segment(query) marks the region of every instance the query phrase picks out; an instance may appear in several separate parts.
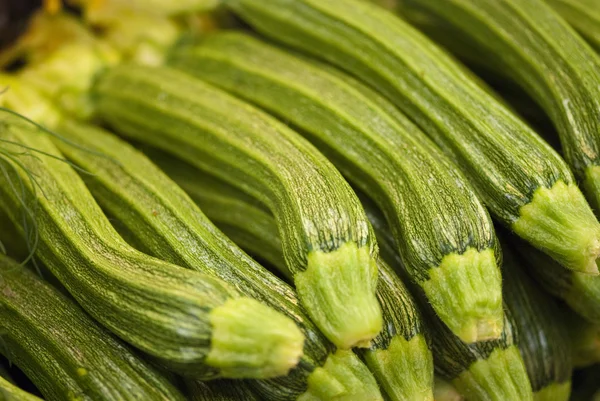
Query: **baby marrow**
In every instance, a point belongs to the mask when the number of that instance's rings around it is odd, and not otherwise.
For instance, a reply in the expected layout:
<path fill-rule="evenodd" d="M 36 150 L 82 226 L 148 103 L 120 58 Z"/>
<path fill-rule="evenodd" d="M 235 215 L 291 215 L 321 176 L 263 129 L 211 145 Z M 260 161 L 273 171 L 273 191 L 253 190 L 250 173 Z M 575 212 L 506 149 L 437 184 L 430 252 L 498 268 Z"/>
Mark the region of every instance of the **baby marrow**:
<path fill-rule="evenodd" d="M 384 329 L 372 342 L 369 348 L 357 350 L 371 370 L 391 400 L 433 400 L 433 363 L 431 353 L 428 347 L 421 315 L 406 287 L 386 263 L 378 259 L 379 280 L 377 290 L 377 296 L 381 306 L 384 319 Z M 230 227 L 234 239 L 242 240 L 237 243 L 243 247 L 257 249 L 259 257 L 268 258 L 260 250 L 275 248 L 276 252 L 283 253 L 279 242 L 268 244 L 269 239 L 277 238 L 277 227 L 273 216 L 263 210 L 260 204 L 240 191 L 188 165 L 181 163 L 172 163 L 169 159 L 155 155 L 162 160 L 160 165 L 199 205 L 207 215 L 219 228 Z M 284 275 L 288 275 L 285 263 L 273 265 Z M 239 237 L 238 232 L 245 232 L 251 235 Z"/>
<path fill-rule="evenodd" d="M 249 382 L 260 396 L 275 400 L 289 400 L 305 397 L 312 392 L 315 385 L 332 389 L 330 395 L 351 397 L 364 386 L 372 389 L 372 399 L 378 400 L 379 393 L 372 377 L 365 366 L 358 361 L 351 361 L 360 373 L 361 387 L 347 387 L 350 380 L 360 381 L 348 367 L 337 363 L 338 371 L 321 371 L 328 360 L 334 358 L 333 347 L 310 320 L 299 303 L 296 293 L 288 286 L 246 255 L 222 234 L 183 191 L 144 155 L 122 140 L 102 129 L 64 119 L 55 129 L 73 146 L 61 141 L 55 141 L 63 153 L 70 161 L 91 174 L 82 174 L 87 186 L 103 208 L 128 230 L 130 237 L 147 252 L 170 262 L 222 279 L 233 285 L 242 294 L 260 301 L 292 319 L 305 335 L 304 356 L 298 366 L 287 375 L 270 380 Z M 369 376 L 374 385 L 369 387 Z"/>
<path fill-rule="evenodd" d="M 549 4 L 569 23 L 598 51 L 600 51 L 600 4 L 595 0 L 544 0 Z"/>
<path fill-rule="evenodd" d="M 460 166 L 492 213 L 497 219 L 535 246 L 550 255 L 568 269 L 593 274 L 599 274 L 596 260 L 600 254 L 600 224 L 577 186 L 567 165 L 557 153 L 505 106 L 474 81 L 461 65 L 407 23 L 383 8 L 363 0 L 226 0 L 225 4 L 256 29 L 267 36 L 326 60 L 366 81 L 389 98 L 414 121 Z"/>
<path fill-rule="evenodd" d="M 503 401 L 512 400 L 516 401 L 533 400 L 533 394 L 525 365 L 516 344 L 518 339 L 515 330 L 515 323 L 509 310 L 505 310 L 503 332 L 499 339 L 466 344 L 451 332 L 435 314 L 419 288 L 412 286 L 411 290 L 427 322 L 427 329 L 432 335 L 432 348 L 436 375 L 452 384 L 466 399 Z M 357 191 L 377 236 L 382 258 L 402 277 L 403 273 L 402 262 L 394 247 L 394 241 L 382 212 L 378 210 L 371 199 L 363 193 Z"/>
<path fill-rule="evenodd" d="M 198 381 L 193 381 L 188 383 L 188 388 L 189 396 L 191 401 L 261 401 L 252 391 L 250 386 L 245 381 L 237 380 L 214 380 L 212 381 L 206 381 L 202 382 Z"/>
<path fill-rule="evenodd" d="M 431 16 L 443 25 L 448 25 L 459 34 L 447 39 L 470 44 L 469 52 L 475 54 L 488 65 L 508 76 L 520 85 L 541 105 L 552 120 L 560 136 L 563 154 L 577 177 L 581 181 L 589 201 L 596 210 L 600 210 L 600 104 L 597 100 L 600 96 L 600 60 L 597 55 L 565 21 L 543 0 L 507 0 L 492 2 L 481 0 L 472 1 L 454 0 L 441 2 L 437 1 L 405 0 L 399 9 Z"/>
<path fill-rule="evenodd" d="M 571 343 L 565 322 L 559 308 L 554 299 L 539 288 L 525 272 L 524 262 L 514 255 L 508 246 L 503 246 L 503 262 L 504 298 L 507 306 L 511 311 L 516 327 L 519 348 L 524 361 L 534 394 L 534 398 L 539 401 L 547 400 L 568 401 L 571 387 L 571 377 L 573 368 Z"/>
<path fill-rule="evenodd" d="M 169 64 L 263 107 L 294 126 L 318 147 L 354 185 L 371 194 L 388 218 L 410 278 L 423 288 L 436 312 L 451 329 L 467 343 L 498 337 L 502 330 L 502 308 L 501 277 L 497 262 L 500 256 L 490 216 L 464 177 L 435 147 L 421 131 L 384 98 L 348 76 L 292 55 L 242 33 L 222 33 L 209 36 L 198 46 L 179 50 L 170 57 Z"/>
<path fill-rule="evenodd" d="M 377 246 L 369 224 L 358 200 L 340 174 L 325 157 L 300 136 L 270 116 L 223 91 L 178 71 L 159 67 L 155 68 L 128 65 L 111 68 L 99 76 L 92 90 L 96 110 L 102 119 L 128 137 L 170 152 L 202 169 L 210 171 L 265 203 L 276 217 L 287 264 L 294 277 L 296 290 L 311 319 L 334 344 L 343 349 L 367 344 L 381 329 L 381 312 L 375 296 L 377 277 L 376 263 Z"/>
<path fill-rule="evenodd" d="M 0 398 L 4 401 L 41 401 L 41 399 L 36 396 L 25 391 L 15 385 L 4 378 L 0 376 Z"/>
<path fill-rule="evenodd" d="M 8 359 L 22 370 L 48 400 L 133 400 L 137 399 L 154 400 L 185 400 L 184 396 L 165 378 L 93 320 L 75 303 L 40 279 L 36 275 L 7 257 L 0 256 L 0 277 L 2 281 L 0 296 L 0 327 L 3 345 L 0 350 Z"/>
<path fill-rule="evenodd" d="M 126 244 L 114 230 L 73 168 L 67 164 L 44 131 L 30 121 L 3 110 L 0 138 L 4 152 L 0 161 L 0 204 L 23 236 L 34 226 L 38 241 L 36 254 L 88 313 L 124 340 L 183 373 L 206 378 L 219 376 L 265 378 L 286 374 L 297 362 L 302 353 L 303 335 L 291 320 L 250 298 L 240 297 L 237 291 L 220 279 L 188 270 L 145 255 Z"/>

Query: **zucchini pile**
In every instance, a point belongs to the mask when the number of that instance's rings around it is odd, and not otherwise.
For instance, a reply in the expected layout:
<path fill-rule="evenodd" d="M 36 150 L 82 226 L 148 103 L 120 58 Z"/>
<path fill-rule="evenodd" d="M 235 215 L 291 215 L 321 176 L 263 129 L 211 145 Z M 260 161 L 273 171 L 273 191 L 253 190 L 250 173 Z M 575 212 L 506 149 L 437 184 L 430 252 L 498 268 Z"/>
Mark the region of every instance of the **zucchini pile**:
<path fill-rule="evenodd" d="M 600 6 L 589 0 L 246 0 L 128 1 L 54 0 L 35 10 L 18 38 L 0 50 L 0 320 L 0 400 L 99 400 L 452 401 L 563 401 L 600 396 L 600 268 Z"/>

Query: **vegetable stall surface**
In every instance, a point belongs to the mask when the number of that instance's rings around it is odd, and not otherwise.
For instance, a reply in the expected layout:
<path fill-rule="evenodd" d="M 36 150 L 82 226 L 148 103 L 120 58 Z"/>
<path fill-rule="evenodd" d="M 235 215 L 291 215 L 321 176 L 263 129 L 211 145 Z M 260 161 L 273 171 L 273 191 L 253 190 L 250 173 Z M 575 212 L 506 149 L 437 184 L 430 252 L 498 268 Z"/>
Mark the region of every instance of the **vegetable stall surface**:
<path fill-rule="evenodd" d="M 204 170 L 211 171 L 264 202 L 275 215 L 283 242 L 285 259 L 294 277 L 296 290 L 310 317 L 327 337 L 339 348 L 345 349 L 355 346 L 364 346 L 381 331 L 381 313 L 375 294 L 377 275 L 375 260 L 377 253 L 376 242 L 358 199 L 339 173 L 326 158 L 300 136 L 270 116 L 222 91 L 176 70 L 127 65 L 110 69 L 99 76 L 91 92 L 100 117 L 122 134 L 172 153 Z"/>
<path fill-rule="evenodd" d="M 340 72 L 288 53 L 241 33 L 222 33 L 209 36 L 198 46 L 178 50 L 170 57 L 169 64 L 255 103 L 295 126 L 327 156 L 353 184 L 372 195 L 386 212 L 410 278 L 423 288 L 435 311 L 454 333 L 468 343 L 498 337 L 502 330 L 502 300 L 500 271 L 497 265 L 500 254 L 490 217 L 464 177 L 416 127 L 389 102 L 370 89 Z"/>
<path fill-rule="evenodd" d="M 350 72 L 373 86 L 390 99 L 425 131 L 462 169 L 494 216 L 524 239 L 553 257 L 568 269 L 598 275 L 597 259 L 600 254 L 600 225 L 576 184 L 567 165 L 556 152 L 505 106 L 475 82 L 462 66 L 410 25 L 383 8 L 362 0 L 226 0 L 226 4 L 258 31 L 273 39 L 315 55 Z"/>
<path fill-rule="evenodd" d="M 36 254 L 88 313 L 124 340 L 166 364 L 179 365 L 183 372 L 200 377 L 236 377 L 269 378 L 287 373 L 297 362 L 302 353 L 303 335 L 291 320 L 250 298 L 240 297 L 237 291 L 222 280 L 185 269 L 148 256 L 130 247 L 115 231 L 73 168 L 65 162 L 44 131 L 26 120 L 3 110 L 0 136 L 4 149 L 0 179 L 0 204 L 24 237 L 37 239 Z M 35 157 L 24 151 L 33 149 L 37 152 Z"/>

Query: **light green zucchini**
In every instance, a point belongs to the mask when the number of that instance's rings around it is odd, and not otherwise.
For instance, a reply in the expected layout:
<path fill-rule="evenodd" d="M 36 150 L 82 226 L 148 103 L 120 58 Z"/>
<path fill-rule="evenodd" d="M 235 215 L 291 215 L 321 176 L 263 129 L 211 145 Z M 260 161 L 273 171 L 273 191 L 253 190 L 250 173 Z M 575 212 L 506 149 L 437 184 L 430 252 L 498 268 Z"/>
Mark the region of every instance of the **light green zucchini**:
<path fill-rule="evenodd" d="M 550 5 L 569 23 L 598 51 L 600 51 L 600 3 L 596 0 L 544 0 Z"/>
<path fill-rule="evenodd" d="M 23 236 L 32 227 L 38 241 L 36 255 L 51 271 L 90 315 L 127 342 L 183 373 L 200 377 L 240 377 L 267 378 L 285 374 L 296 364 L 302 352 L 303 335 L 291 320 L 250 298 L 240 297 L 238 292 L 222 280 L 185 269 L 142 254 L 129 246 L 114 230 L 73 168 L 66 163 L 45 132 L 26 120 L 3 110 L 0 134 L 2 145 L 0 185 L 0 204 Z"/>
<path fill-rule="evenodd" d="M 446 41 L 465 43 L 465 52 L 476 55 L 479 61 L 517 82 L 541 105 L 552 120 L 560 136 L 563 154 L 577 177 L 581 181 L 589 201 L 596 211 L 600 209 L 600 104 L 597 100 L 600 95 L 600 60 L 597 55 L 567 23 L 543 0 L 505 0 L 492 2 L 484 0 L 468 1 L 463 0 L 439 1 L 404 0 L 399 7 L 400 12 L 416 13 L 433 16 L 437 24 L 449 26 L 457 34 L 446 36 Z"/>
<path fill-rule="evenodd" d="M 503 262 L 504 296 L 506 304 L 511 311 L 516 327 L 519 349 L 524 361 L 534 394 L 534 399 L 538 401 L 565 401 L 569 399 L 573 366 L 571 342 L 565 320 L 555 300 L 541 289 L 525 272 L 525 262 L 515 256 L 509 246 L 503 244 Z"/>
<path fill-rule="evenodd" d="M 129 237 L 147 253 L 179 265 L 226 281 L 244 295 L 258 300 L 290 318 L 303 332 L 306 339 L 304 346 L 304 355 L 297 367 L 287 375 L 264 381 L 249 382 L 261 397 L 276 400 L 293 400 L 305 397 L 313 391 L 311 384 L 332 389 L 331 396 L 348 397 L 356 396 L 356 391 L 363 392 L 363 385 L 371 390 L 373 400 L 381 399 L 373 376 L 359 360 L 353 362 L 361 373 L 361 385 L 352 387 L 351 380 L 360 381 L 348 367 L 340 367 L 340 371 L 315 372 L 333 357 L 333 347 L 310 320 L 302 308 L 296 294 L 290 287 L 247 256 L 220 232 L 186 194 L 144 155 L 122 140 L 102 129 L 64 119 L 55 129 L 72 145 L 59 141 L 55 142 L 70 161 L 91 174 L 81 174 L 86 184 L 101 206 L 111 214 L 128 231 Z"/>
<path fill-rule="evenodd" d="M 224 3 L 260 32 L 271 38 L 324 59 L 352 73 L 376 88 L 391 100 L 414 121 L 460 166 L 492 213 L 497 219 L 538 248 L 543 250 L 569 269 L 594 274 L 599 273 L 596 260 L 600 254 L 600 225 L 576 184 L 567 165 L 556 152 L 505 106 L 473 80 L 455 60 L 407 23 L 383 8 L 362 0 L 228 0 Z"/>
<path fill-rule="evenodd" d="M 434 385 L 434 396 L 436 401 L 464 401 L 464 398 L 452 384 L 443 379 L 436 375 Z"/>
<path fill-rule="evenodd" d="M 512 400 L 516 401 L 533 400 L 533 394 L 525 365 L 516 344 L 517 338 L 514 321 L 509 310 L 505 309 L 504 320 L 504 329 L 500 339 L 467 344 L 451 333 L 436 315 L 420 290 L 415 287 L 410 287 L 415 299 L 427 321 L 428 330 L 432 335 L 432 348 L 436 375 L 452 384 L 455 389 L 467 399 L 503 401 Z M 402 278 L 403 272 L 402 261 L 394 247 L 394 241 L 382 213 L 366 195 L 357 190 L 366 212 L 376 233 L 382 257 Z"/>
<path fill-rule="evenodd" d="M 12 383 L 0 376 L 0 399 L 4 401 L 41 401 L 41 399 L 36 396 L 25 391 L 21 389 Z"/>
<path fill-rule="evenodd" d="M 372 196 L 385 213 L 394 234 L 409 277 L 423 288 L 436 312 L 452 331 L 468 343 L 498 337 L 502 330 L 502 308 L 501 277 L 497 262 L 500 257 L 491 219 L 466 180 L 422 132 L 384 98 L 345 74 L 294 56 L 245 34 L 228 32 L 210 36 L 198 46 L 180 49 L 170 57 L 169 64 L 263 107 L 294 126 L 318 147 L 352 183 Z"/>
<path fill-rule="evenodd" d="M 370 347 L 356 351 L 365 361 L 391 400 L 433 400 L 433 364 L 421 315 L 406 287 L 386 263 L 378 259 L 379 280 L 377 290 L 377 296 L 381 306 L 384 320 L 384 329 L 372 342 Z M 219 228 L 229 228 L 232 237 L 240 246 L 257 250 L 259 257 L 269 257 L 261 253 L 261 249 L 273 249 L 277 252 L 282 253 L 280 242 L 268 243 L 272 239 L 277 239 L 277 226 L 273 216 L 266 212 L 260 204 L 240 191 L 209 175 L 164 155 L 153 153 L 156 161 L 199 205 Z M 288 275 L 286 264 L 273 264 L 282 274 Z M 249 233 L 240 237 L 239 232 Z"/>
<path fill-rule="evenodd" d="M 79 306 L 28 270 L 10 259 L 0 255 L 0 327 L 2 344 L 0 352 L 21 369 L 48 400 L 185 400 L 184 396 L 163 376 L 89 317 Z"/>
<path fill-rule="evenodd" d="M 358 200 L 340 174 L 325 157 L 300 136 L 272 117 L 218 89 L 178 71 L 162 68 L 124 65 L 110 69 L 99 76 L 92 90 L 93 99 L 99 116 L 118 131 L 132 139 L 163 149 L 207 171 L 213 171 L 223 179 L 261 200 L 275 215 L 284 247 L 284 254 L 299 296 L 309 315 L 325 335 L 338 347 L 365 346 L 381 329 L 381 312 L 375 296 L 377 246 L 369 224 Z"/>
<path fill-rule="evenodd" d="M 195 381 L 189 382 L 187 386 L 189 397 L 191 401 L 260 401 L 260 398 L 253 393 L 250 386 L 245 381 L 239 380 L 215 380 L 211 381 L 203 381 L 205 382 Z"/>

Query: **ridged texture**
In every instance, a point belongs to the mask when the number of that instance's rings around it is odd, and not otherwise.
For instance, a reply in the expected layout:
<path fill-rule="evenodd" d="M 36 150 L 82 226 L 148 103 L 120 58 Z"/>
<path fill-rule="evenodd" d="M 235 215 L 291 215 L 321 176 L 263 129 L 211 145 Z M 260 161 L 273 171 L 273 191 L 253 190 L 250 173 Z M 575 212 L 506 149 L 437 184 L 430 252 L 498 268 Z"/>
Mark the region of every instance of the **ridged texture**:
<path fill-rule="evenodd" d="M 0 256 L 0 328 L 2 332 L 0 352 L 21 369 L 42 393 L 47 400 L 165 400 L 182 400 L 186 399 L 170 382 L 93 320 L 75 303 L 36 276 L 30 271 L 4 256 Z M 0 398 L 4 400 L 38 400 L 32 395 L 22 396 L 14 389 L 0 388 Z M 1 397 L 5 390 L 12 394 L 7 398 Z"/>
<path fill-rule="evenodd" d="M 372 85 L 391 100 L 414 121 L 460 166 L 492 213 L 503 223 L 509 227 L 520 218 L 520 207 L 529 204 L 538 188 L 552 188 L 556 182 L 563 181 L 570 186 L 574 185 L 572 173 L 558 154 L 502 103 L 480 86 L 460 64 L 411 26 L 385 9 L 362 0 L 226 0 L 226 4 L 259 31 L 267 36 L 324 59 L 351 73 Z M 559 232 L 545 233 L 541 240 L 555 235 L 560 239 L 552 243 L 554 253 L 572 252 L 570 237 Z M 562 212 L 567 222 L 575 226 L 582 222 L 570 220 L 568 207 Z M 526 238 L 539 248 L 539 237 Z M 599 226 L 593 218 L 586 225 Z M 574 269 L 583 269 L 578 266 L 565 266 Z"/>
<path fill-rule="evenodd" d="M 388 395 L 394 400 L 419 399 L 431 399 L 433 365 L 430 352 L 425 339 L 425 329 L 420 312 L 404 284 L 386 263 L 378 259 L 379 278 L 377 290 L 377 297 L 382 309 L 384 320 L 383 330 L 371 343 L 370 348 L 356 350 L 366 362 Z M 211 220 L 220 228 L 225 224 L 237 239 L 240 246 L 257 250 L 257 256 L 267 258 L 262 250 L 271 250 L 280 254 L 282 250 L 278 240 L 276 223 L 272 215 L 265 211 L 259 202 L 221 181 L 190 166 L 163 155 L 153 152 L 154 159 L 159 160 L 159 164 L 199 205 Z M 273 264 L 284 275 L 288 274 L 285 264 Z M 249 236 L 238 237 L 238 232 L 247 232 Z M 392 342 L 392 348 L 388 351 Z"/>
<path fill-rule="evenodd" d="M 301 59 L 242 33 L 222 33 L 209 36 L 200 45 L 178 50 L 170 58 L 169 64 L 263 107 L 296 127 L 326 155 L 352 183 L 371 195 L 386 213 L 411 278 L 422 286 L 429 285 L 438 297 L 429 297 L 430 301 L 443 320 L 456 332 L 462 334 L 467 341 L 474 341 L 480 337 L 495 337 L 500 333 L 501 326 L 479 334 L 477 328 L 486 326 L 480 322 L 502 321 L 501 278 L 493 252 L 497 250 L 491 219 L 460 172 L 452 166 L 419 129 L 380 95 L 346 75 L 305 59 Z M 476 256 L 465 256 L 492 249 L 491 258 L 481 257 L 477 271 L 487 278 L 474 287 L 469 285 L 464 275 L 447 286 L 440 286 L 438 280 L 430 280 L 432 275 L 442 275 L 442 282 L 463 264 L 471 264 Z M 456 298 L 469 299 L 463 303 L 452 302 Z M 445 264 L 447 268 L 434 270 Z M 447 263 L 451 254 L 452 264 Z"/>
<path fill-rule="evenodd" d="M 600 60 L 597 55 L 565 21 L 543 0 L 505 0 L 499 1 L 473 0 L 453 0 L 440 2 L 435 0 L 403 0 L 399 10 L 416 11 L 426 15 L 431 14 L 438 23 L 450 25 L 458 34 L 446 39 L 473 44 L 467 51 L 477 55 L 478 59 L 494 70 L 510 77 L 521 85 L 544 109 L 554 122 L 561 139 L 562 151 L 578 179 L 587 181 L 587 169 L 600 164 Z M 600 206 L 600 188 L 584 185 L 588 198 L 597 210 Z"/>
<path fill-rule="evenodd" d="M 260 401 L 260 398 L 252 392 L 251 388 L 247 382 L 238 380 L 217 380 L 201 382 L 199 381 L 189 382 L 187 386 L 189 395 L 191 401 Z"/>
<path fill-rule="evenodd" d="M 501 401 L 506 400 L 531 400 L 533 396 L 526 369 L 515 343 L 518 337 L 514 321 L 509 310 L 505 310 L 502 336 L 497 340 L 466 344 L 453 334 L 449 330 L 435 315 L 419 288 L 410 287 L 427 321 L 427 328 L 431 334 L 436 376 L 453 383 L 466 398 Z M 382 213 L 365 194 L 357 192 L 376 233 L 382 256 L 402 277 L 402 262 L 395 251 L 392 238 Z"/>
<path fill-rule="evenodd" d="M 115 224 L 129 232 L 130 239 L 146 252 L 182 266 L 219 278 L 232 284 L 244 295 L 260 300 L 292 319 L 302 330 L 305 336 L 304 356 L 298 367 L 288 375 L 269 380 L 247 382 L 263 397 L 276 400 L 294 400 L 307 389 L 307 379 L 315 368 L 324 364 L 334 348 L 319 331 L 306 315 L 294 291 L 286 284 L 250 258 L 219 231 L 178 185 L 146 157 L 127 143 L 106 131 L 89 125 L 66 121 L 56 130 L 78 147 L 56 141 L 69 160 L 92 174 L 81 175 L 100 205 L 115 218 Z M 176 158 L 153 151 L 155 158 L 160 154 L 161 165 L 169 172 L 178 166 L 185 166 L 192 170 L 188 180 L 210 178 L 207 174 L 193 168 Z M 252 197 L 224 183 L 223 188 L 229 188 L 235 193 L 250 199 Z M 255 216 L 243 216 L 244 211 L 236 215 L 236 219 L 251 219 Z M 205 191 L 202 195 L 211 196 L 219 195 L 214 191 Z M 105 157 L 93 156 L 82 148 L 101 154 Z M 235 210 L 235 205 L 226 205 L 226 211 Z M 270 220 L 268 224 L 274 224 L 273 218 L 265 211 Z M 278 238 L 276 228 L 273 238 Z M 281 247 L 277 251 L 281 255 Z"/>
<path fill-rule="evenodd" d="M 504 246 L 503 273 L 504 281 L 504 300 L 511 311 L 515 323 L 518 329 L 518 346 L 524 361 L 534 394 L 548 387 L 563 384 L 569 384 L 573 369 L 572 358 L 572 350 L 565 320 L 554 298 L 543 292 L 533 280 L 525 273 L 526 263 L 514 255 L 508 246 Z M 568 392 L 563 394 L 563 400 L 568 400 Z"/>
<path fill-rule="evenodd" d="M 568 22 L 598 51 L 600 51 L 600 4 L 595 0 L 544 0 L 549 4 Z"/>
<path fill-rule="evenodd" d="M 93 90 L 98 113 L 118 130 L 132 138 L 166 150 L 204 170 L 211 171 L 265 203 L 276 217 L 288 266 L 295 277 L 297 291 L 311 318 L 336 346 L 346 347 L 355 345 L 357 332 L 362 333 L 357 341 L 369 341 L 381 328 L 381 316 L 375 299 L 376 269 L 373 261 L 377 254 L 376 243 L 361 206 L 349 186 L 326 158 L 301 137 L 271 117 L 220 90 L 179 72 L 165 68 L 147 68 L 136 66 L 120 66 L 102 74 Z M 344 273 L 337 276 L 335 282 L 310 280 L 319 276 L 327 279 L 330 266 L 311 266 L 311 258 L 318 260 L 329 259 L 328 253 L 336 261 L 346 263 L 336 267 Z M 305 287 L 298 284 L 306 281 L 317 287 Z M 339 251 L 342 247 L 353 252 Z M 332 303 L 323 305 L 319 300 Z"/>
<path fill-rule="evenodd" d="M 44 133 L 23 120 L 4 112 L 0 138 L 15 144 L 4 143 L 4 148 L 18 153 L 12 162 L 2 161 L 2 168 L 8 173 L 0 175 L 0 204 L 23 235 L 31 235 L 32 224 L 39 239 L 36 254 L 89 314 L 124 340 L 174 368 L 178 367 L 187 374 L 208 377 L 219 376 L 219 371 L 206 365 L 203 361 L 210 350 L 211 330 L 209 319 L 210 311 L 238 293 L 222 280 L 188 270 L 148 256 L 130 247 L 115 231 L 75 171 L 63 160 L 62 156 Z M 48 154 L 34 157 L 22 152 L 24 147 Z M 28 173 L 35 177 L 35 182 L 29 181 Z"/>

